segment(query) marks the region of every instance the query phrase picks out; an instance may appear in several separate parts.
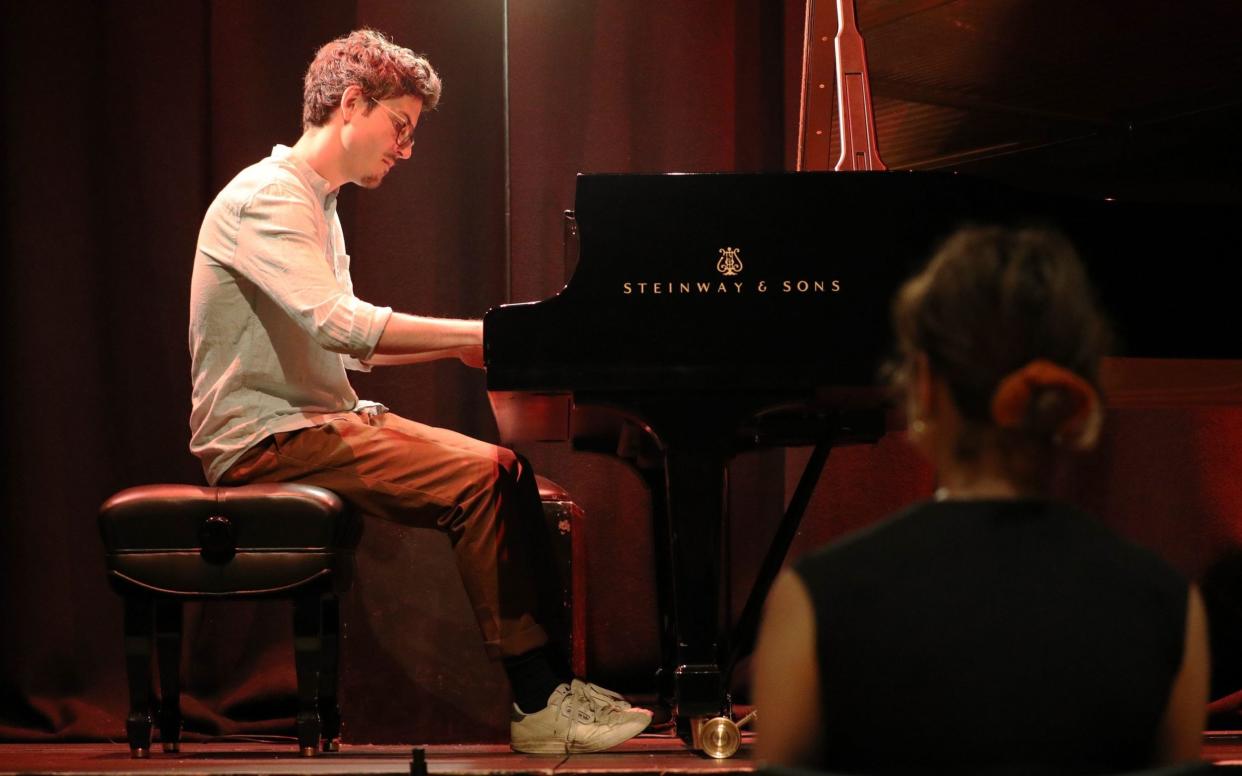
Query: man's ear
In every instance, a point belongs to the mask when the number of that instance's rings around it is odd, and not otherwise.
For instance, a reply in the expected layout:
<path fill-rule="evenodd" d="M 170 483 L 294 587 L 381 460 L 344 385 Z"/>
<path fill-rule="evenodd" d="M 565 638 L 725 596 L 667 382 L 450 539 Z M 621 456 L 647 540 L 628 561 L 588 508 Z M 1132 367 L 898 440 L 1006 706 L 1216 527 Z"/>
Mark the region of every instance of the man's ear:
<path fill-rule="evenodd" d="M 342 94 L 340 102 L 340 106 L 341 116 L 344 123 L 349 123 L 352 117 L 360 112 L 364 109 L 365 98 L 360 86 L 355 84 L 347 87 Z"/>

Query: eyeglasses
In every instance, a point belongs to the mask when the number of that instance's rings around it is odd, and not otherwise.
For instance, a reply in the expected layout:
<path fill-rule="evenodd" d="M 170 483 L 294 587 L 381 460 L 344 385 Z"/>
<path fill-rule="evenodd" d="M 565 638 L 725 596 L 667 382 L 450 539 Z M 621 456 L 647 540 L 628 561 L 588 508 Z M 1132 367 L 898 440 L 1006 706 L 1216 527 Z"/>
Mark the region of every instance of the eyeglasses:
<path fill-rule="evenodd" d="M 396 144 L 399 149 L 405 149 L 413 146 L 414 142 L 414 125 L 404 117 L 381 103 L 376 99 L 371 96 L 370 101 L 382 108 L 390 115 L 394 128 L 397 133 L 396 140 Z"/>

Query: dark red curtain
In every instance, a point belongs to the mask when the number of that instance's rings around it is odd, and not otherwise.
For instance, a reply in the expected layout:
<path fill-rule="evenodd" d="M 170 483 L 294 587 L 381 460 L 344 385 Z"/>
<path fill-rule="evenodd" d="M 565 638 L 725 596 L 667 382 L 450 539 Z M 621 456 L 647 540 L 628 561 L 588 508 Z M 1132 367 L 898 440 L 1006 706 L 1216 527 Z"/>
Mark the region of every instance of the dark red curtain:
<path fill-rule="evenodd" d="M 500 0 L 263 2 L 221 1 L 173 4 L 159 2 L 10 4 L 5 11 L 5 357 L 11 366 L 4 405 L 6 500 L 0 527 L 0 737 L 14 739 L 119 737 L 126 714 L 119 603 L 106 584 L 94 517 L 100 502 L 118 489 L 147 482 L 200 482 L 199 467 L 186 450 L 189 384 L 186 339 L 189 270 L 199 221 L 215 192 L 237 171 L 299 135 L 301 75 L 318 45 L 357 26 L 375 26 L 430 57 L 446 81 L 442 108 L 421 122 L 415 157 L 378 192 L 345 191 L 341 209 L 360 296 L 399 309 L 435 315 L 478 316 L 498 302 L 549 296 L 562 280 L 559 213 L 570 205 L 577 171 L 780 169 L 785 151 L 784 22 L 782 4 L 695 2 L 659 10 L 638 1 L 513 3 L 509 15 L 509 114 L 505 110 L 505 4 Z M 445 540 L 433 533 L 369 524 L 360 551 L 361 578 L 347 601 L 344 696 L 347 741 L 504 739 L 507 713 L 503 675 L 484 659 Z M 287 605 L 276 603 L 194 605 L 186 614 L 185 703 L 191 733 L 288 732 L 293 688 Z M 480 373 L 448 363 L 380 371 L 357 379 L 359 391 L 409 416 L 495 439 Z M 569 486 L 595 523 L 633 532 L 638 558 L 649 543 L 645 492 L 633 477 L 611 460 L 580 461 L 561 451 L 530 450 L 549 473 Z M 630 607 L 643 622 L 613 623 L 614 677 L 649 677 L 654 664 L 649 568 L 642 568 Z M 617 541 L 617 532 L 592 533 L 593 543 Z"/>
<path fill-rule="evenodd" d="M 0 522 L 0 739 L 120 739 L 126 708 L 119 601 L 106 584 L 94 514 L 102 500 L 123 487 L 152 482 L 200 482 L 199 467 L 186 450 L 189 389 L 186 337 L 189 273 L 200 217 L 216 192 L 237 171 L 299 135 L 301 74 L 319 44 L 359 26 L 374 26 L 431 58 L 446 82 L 441 108 L 421 121 L 414 157 L 377 192 L 345 191 L 341 210 L 360 296 L 398 309 L 433 315 L 478 316 L 493 304 L 548 297 L 565 281 L 560 212 L 572 206 L 577 171 L 779 171 L 792 159 L 802 18 L 799 0 L 685 0 L 660 4 L 639 0 L 335 0 L 7 3 L 4 13 L 3 266 L 5 503 Z M 384 524 L 368 524 L 360 550 L 358 583 L 345 602 L 344 709 L 347 742 L 505 740 L 508 692 L 499 669 L 486 661 L 444 537 Z M 1240 495 L 1231 473 L 1242 459 L 1235 398 L 1191 409 L 1132 410 L 1066 491 L 1192 572 L 1235 542 Z M 648 492 L 637 476 L 615 460 L 542 445 L 523 448 L 540 470 L 565 485 L 587 512 L 589 666 L 594 677 L 630 691 L 651 691 L 657 651 Z M 293 678 L 288 605 L 277 602 L 195 605 L 186 613 L 185 705 L 190 733 L 291 732 Z M 834 453 L 795 553 L 929 493 L 932 477 L 898 438 Z M 414 418 L 495 440 L 482 374 L 455 363 L 381 370 L 357 379 L 358 391 Z M 752 548 L 769 537 L 805 452 L 747 455 L 731 470 L 735 610 L 757 562 Z"/>
<path fill-rule="evenodd" d="M 372 26 L 429 55 L 446 80 L 444 108 L 420 125 L 419 152 L 381 192 L 345 191 L 341 207 L 359 294 L 375 302 L 431 315 L 476 316 L 505 299 L 503 4 L 498 0 L 439 2 L 219 2 L 34 3 L 6 5 L 3 29 L 6 110 L 4 153 L 5 357 L 13 367 L 4 402 L 6 502 L 0 526 L 0 735 L 8 739 L 121 737 L 126 706 L 118 598 L 107 588 L 94 517 L 100 501 L 121 488 L 150 482 L 201 482 L 201 471 L 187 450 L 189 391 L 186 335 L 189 273 L 200 219 L 216 191 L 242 168 L 300 135 L 301 76 L 319 44 L 359 26 Z M 501 687 L 499 674 L 484 658 L 443 538 L 380 526 L 368 531 L 361 553 L 366 578 L 345 603 L 348 661 L 369 667 L 345 676 L 347 734 L 357 741 L 402 738 L 487 738 L 499 736 L 505 717 L 504 700 L 479 704 L 475 687 Z M 196 605 L 187 611 L 186 708 L 190 732 L 289 731 L 293 685 L 288 605 L 273 603 Z M 359 379 L 359 390 L 406 415 L 494 437 L 481 375 L 455 363 L 396 370 Z M 433 650 L 438 636 L 473 648 L 460 663 Z"/>

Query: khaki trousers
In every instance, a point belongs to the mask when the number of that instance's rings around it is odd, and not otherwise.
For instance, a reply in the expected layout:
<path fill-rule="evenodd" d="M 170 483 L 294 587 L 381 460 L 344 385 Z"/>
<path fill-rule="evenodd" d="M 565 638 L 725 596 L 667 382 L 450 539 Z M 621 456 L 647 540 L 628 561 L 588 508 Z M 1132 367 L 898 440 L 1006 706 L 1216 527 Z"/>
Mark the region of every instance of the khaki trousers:
<path fill-rule="evenodd" d="M 293 482 L 319 486 L 335 492 L 363 514 L 414 526 L 438 528 L 448 534 L 465 588 L 482 632 L 488 656 L 494 659 L 523 653 L 546 644 L 547 634 L 536 618 L 542 576 L 552 572 L 540 540 L 546 542 L 537 485 L 530 464 L 511 451 L 451 431 L 421 424 L 390 413 L 361 413 L 310 428 L 275 434 L 250 450 L 221 478 L 220 485 L 266 482 Z"/>

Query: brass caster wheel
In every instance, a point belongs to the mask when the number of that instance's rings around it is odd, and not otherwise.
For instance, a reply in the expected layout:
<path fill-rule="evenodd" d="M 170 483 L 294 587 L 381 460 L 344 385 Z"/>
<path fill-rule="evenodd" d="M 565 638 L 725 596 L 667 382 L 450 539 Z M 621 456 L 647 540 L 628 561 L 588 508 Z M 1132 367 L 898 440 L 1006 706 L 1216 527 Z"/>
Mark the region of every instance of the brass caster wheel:
<path fill-rule="evenodd" d="M 316 747 L 312 746 L 307 747 L 300 747 L 300 753 L 302 757 L 313 757 L 317 755 Z"/>
<path fill-rule="evenodd" d="M 694 748 L 715 759 L 727 759 L 736 754 L 741 744 L 741 736 L 740 729 L 758 716 L 756 709 L 737 722 L 725 716 L 710 718 L 698 718 L 691 720 L 692 742 Z"/>
<path fill-rule="evenodd" d="M 168 742 L 166 743 L 162 743 L 162 751 L 166 753 L 180 753 L 180 742 Z"/>

